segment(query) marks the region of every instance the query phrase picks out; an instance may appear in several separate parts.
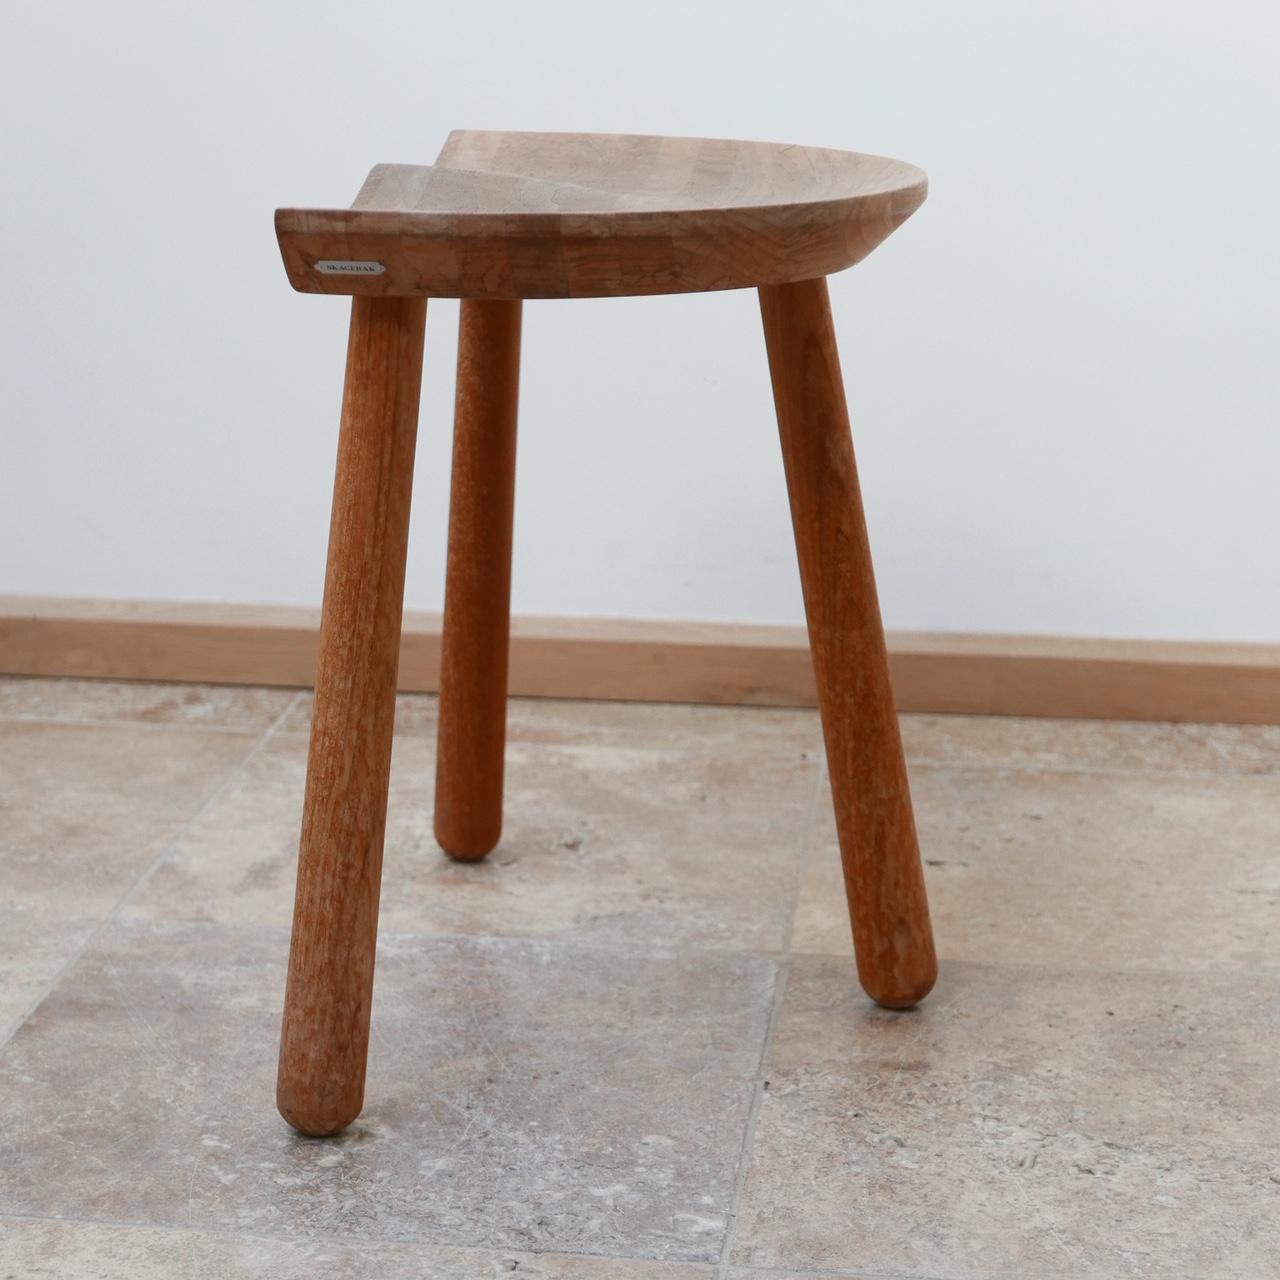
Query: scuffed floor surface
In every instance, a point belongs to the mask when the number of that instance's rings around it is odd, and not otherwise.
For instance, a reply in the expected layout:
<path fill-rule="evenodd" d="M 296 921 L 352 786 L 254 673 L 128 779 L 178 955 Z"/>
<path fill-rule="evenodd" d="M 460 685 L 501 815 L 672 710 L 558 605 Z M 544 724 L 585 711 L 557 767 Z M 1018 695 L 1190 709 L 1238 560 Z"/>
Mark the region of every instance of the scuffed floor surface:
<path fill-rule="evenodd" d="M 435 701 L 402 698 L 394 763 L 366 1113 L 339 1140 L 297 1138 L 273 1111 L 273 1078 L 306 751 L 309 697 L 286 691 L 10 679 L 0 693 L 0 1277 L 429 1280 L 695 1280 L 1213 1277 L 1256 1280 L 1280 1273 L 1280 729 L 904 717 L 904 730 L 942 964 L 940 985 L 920 1010 L 896 1015 L 872 1008 L 856 986 L 816 714 L 809 712 L 521 701 L 511 705 L 506 836 L 484 865 L 451 865 L 431 839 Z"/>

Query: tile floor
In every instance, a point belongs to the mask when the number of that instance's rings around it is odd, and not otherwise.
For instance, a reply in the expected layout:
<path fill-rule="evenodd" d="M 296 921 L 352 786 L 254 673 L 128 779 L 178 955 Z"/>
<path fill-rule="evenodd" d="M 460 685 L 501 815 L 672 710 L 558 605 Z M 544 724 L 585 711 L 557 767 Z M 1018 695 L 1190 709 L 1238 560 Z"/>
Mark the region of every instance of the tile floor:
<path fill-rule="evenodd" d="M 403 698 L 394 764 L 371 1067 L 365 1116 L 337 1141 L 296 1138 L 272 1109 L 274 1063 L 310 700 L 286 691 L 10 679 L 0 696 L 0 1278 L 208 1277 L 666 1280 L 1079 1278 L 1280 1277 L 1280 729 L 904 717 L 904 730 L 943 967 L 938 989 L 919 1011 L 893 1015 L 870 1006 L 855 985 L 816 715 L 810 712 L 535 702 L 512 704 L 507 835 L 487 864 L 455 866 L 431 839 L 434 701 Z"/>

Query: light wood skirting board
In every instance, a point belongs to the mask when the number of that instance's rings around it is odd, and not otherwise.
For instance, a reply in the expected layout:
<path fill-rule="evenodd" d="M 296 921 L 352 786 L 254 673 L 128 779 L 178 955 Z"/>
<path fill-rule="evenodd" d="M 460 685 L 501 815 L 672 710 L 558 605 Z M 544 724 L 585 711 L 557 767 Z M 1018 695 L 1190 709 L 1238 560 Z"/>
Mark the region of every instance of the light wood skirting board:
<path fill-rule="evenodd" d="M 1280 645 L 890 632 L 889 645 L 895 699 L 901 711 L 1280 724 Z M 308 608 L 0 597 L 0 673 L 297 686 L 312 683 L 317 643 L 318 610 Z M 814 706 L 816 693 L 803 628 L 725 624 L 524 617 L 513 621 L 510 690 L 513 695 L 783 706 Z M 405 615 L 400 675 L 403 690 L 436 690 L 440 647 L 439 615 Z"/>

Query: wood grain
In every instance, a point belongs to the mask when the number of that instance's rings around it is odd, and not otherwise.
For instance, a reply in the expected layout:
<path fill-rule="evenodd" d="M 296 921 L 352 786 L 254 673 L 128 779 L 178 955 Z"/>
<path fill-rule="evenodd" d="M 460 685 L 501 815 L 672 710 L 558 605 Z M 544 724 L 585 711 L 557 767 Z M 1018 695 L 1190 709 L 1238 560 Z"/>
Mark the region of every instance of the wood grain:
<path fill-rule="evenodd" d="M 278 1106 L 285 1120 L 305 1134 L 331 1134 L 344 1128 L 361 1111 L 368 1040 L 380 885 L 426 307 L 424 299 L 357 299 L 353 301 L 318 659 L 292 937 L 279 1063 Z"/>
<path fill-rule="evenodd" d="M 936 980 L 937 966 L 905 764 L 891 686 L 885 645 L 825 279 L 761 289 L 761 305 L 779 426 L 860 981 L 870 997 L 889 1008 L 911 1007 L 926 995 Z"/>
<path fill-rule="evenodd" d="M 896 706 L 905 712 L 1260 724 L 1280 724 L 1280 646 L 1256 643 L 891 631 L 886 633 Z M 309 607 L 0 596 L 0 674 L 307 687 L 314 682 L 319 611 Z M 511 622 L 510 694 L 521 696 L 779 706 L 816 706 L 816 693 L 805 628 L 751 624 L 516 616 Z M 441 615 L 410 611 L 404 618 L 399 688 L 427 694 L 438 690 Z"/>
<path fill-rule="evenodd" d="M 445 605 L 440 670 L 440 693 L 434 828 L 439 845 L 450 857 L 465 861 L 480 859 L 498 843 L 501 830 L 509 656 L 510 598 L 521 314 L 519 301 L 466 300 L 461 307 Z"/>
<path fill-rule="evenodd" d="M 774 284 L 830 274 L 858 262 L 908 217 L 925 198 L 928 183 L 922 170 L 895 160 L 831 149 L 716 139 L 593 134 L 455 131 L 433 166 L 377 165 L 349 209 L 282 208 L 275 214 L 278 240 L 291 284 L 301 292 L 515 299 L 680 293 Z M 381 264 L 380 274 L 326 275 L 315 264 L 337 260 Z"/>

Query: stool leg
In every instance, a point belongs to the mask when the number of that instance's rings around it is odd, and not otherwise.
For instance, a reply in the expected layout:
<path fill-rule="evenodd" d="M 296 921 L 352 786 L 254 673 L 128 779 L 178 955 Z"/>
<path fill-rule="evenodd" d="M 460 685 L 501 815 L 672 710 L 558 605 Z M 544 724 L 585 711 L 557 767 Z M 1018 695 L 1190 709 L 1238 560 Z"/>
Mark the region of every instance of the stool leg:
<path fill-rule="evenodd" d="M 509 617 L 521 320 L 521 302 L 501 300 L 463 300 L 461 309 L 447 568 L 441 662 L 434 834 L 443 850 L 455 860 L 480 860 L 497 844 L 501 834 L 509 643 Z"/>
<path fill-rule="evenodd" d="M 872 999 L 887 1007 L 911 1007 L 927 994 L 936 979 L 936 960 L 901 740 L 889 680 L 887 658 L 825 278 L 759 289 L 779 426 L 860 981 Z"/>
<path fill-rule="evenodd" d="M 363 1101 L 410 506 L 426 305 L 424 298 L 357 298 L 353 301 L 322 618 L 293 927 L 278 1074 L 278 1106 L 286 1121 L 305 1134 L 338 1133 L 359 1114 Z"/>

